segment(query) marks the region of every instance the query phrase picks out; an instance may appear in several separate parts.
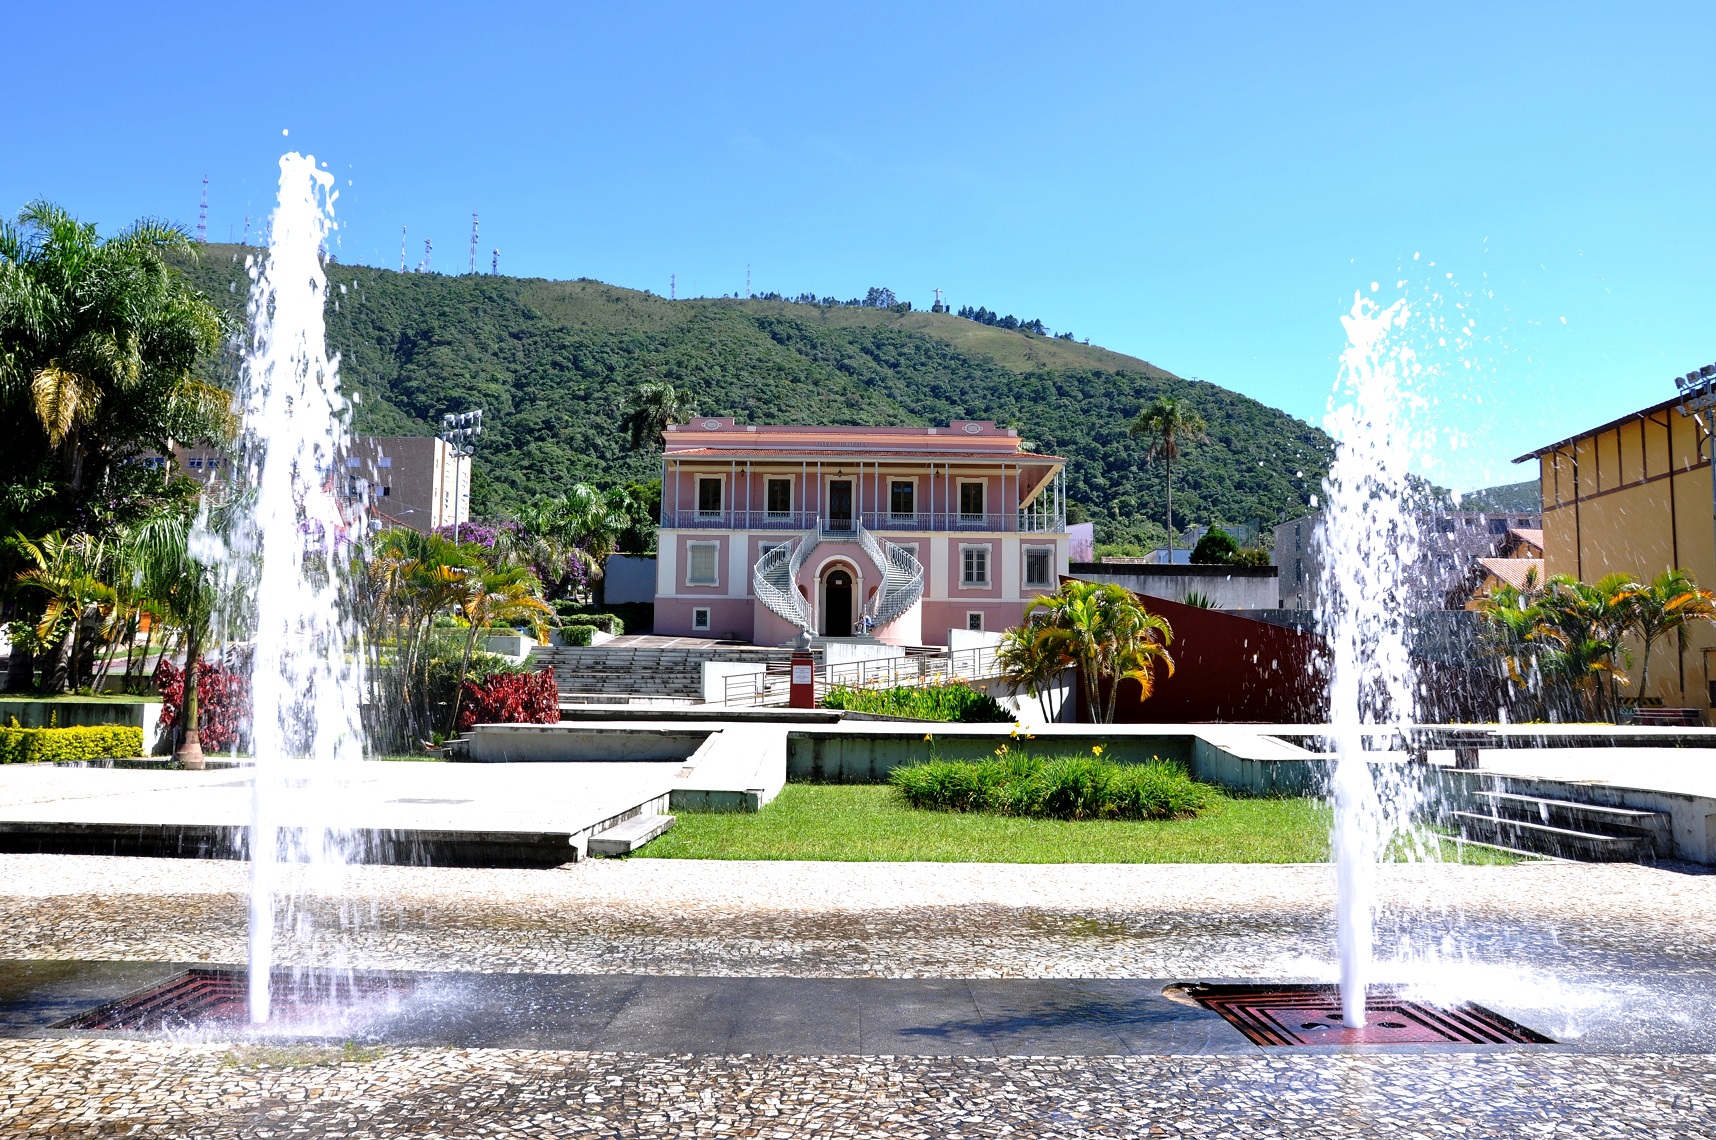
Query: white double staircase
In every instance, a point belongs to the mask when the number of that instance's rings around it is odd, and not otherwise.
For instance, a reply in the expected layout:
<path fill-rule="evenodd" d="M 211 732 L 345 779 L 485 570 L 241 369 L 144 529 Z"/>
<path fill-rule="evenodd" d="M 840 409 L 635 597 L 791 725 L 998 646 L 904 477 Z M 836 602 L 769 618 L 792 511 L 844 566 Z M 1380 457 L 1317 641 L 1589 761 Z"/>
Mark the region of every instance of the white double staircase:
<path fill-rule="evenodd" d="M 856 541 L 883 579 L 870 608 L 866 610 L 878 630 L 899 619 L 921 598 L 924 586 L 924 569 L 912 552 L 892 542 L 880 541 L 856 519 L 850 529 L 829 530 L 820 521 L 818 526 L 767 552 L 756 564 L 753 571 L 753 591 L 771 611 L 810 636 L 817 635 L 814 607 L 797 589 L 797 577 L 807 557 L 822 541 Z"/>

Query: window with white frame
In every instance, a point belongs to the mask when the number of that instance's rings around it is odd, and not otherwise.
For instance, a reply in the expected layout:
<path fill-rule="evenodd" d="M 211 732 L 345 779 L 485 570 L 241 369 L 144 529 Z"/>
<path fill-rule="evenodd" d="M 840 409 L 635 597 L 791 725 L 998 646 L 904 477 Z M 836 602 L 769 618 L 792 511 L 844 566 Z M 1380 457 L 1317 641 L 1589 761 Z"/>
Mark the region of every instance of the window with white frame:
<path fill-rule="evenodd" d="M 710 618 L 711 610 L 705 606 L 692 609 L 692 626 L 694 630 L 706 631 L 710 629 L 711 622 Z"/>
<path fill-rule="evenodd" d="M 984 628 L 984 614 L 980 611 L 969 611 L 966 616 L 967 618 L 967 630 L 981 632 Z"/>
<path fill-rule="evenodd" d="M 1026 547 L 1024 553 L 1024 580 L 1027 587 L 1045 588 L 1051 585 L 1054 559 L 1054 547 Z"/>
<path fill-rule="evenodd" d="M 766 481 L 766 512 L 772 516 L 783 516 L 791 513 L 792 507 L 792 480 L 784 478 L 771 478 Z"/>
<path fill-rule="evenodd" d="M 915 484 L 914 480 L 891 480 L 889 495 L 889 512 L 891 516 L 908 518 L 915 515 Z"/>
<path fill-rule="evenodd" d="M 959 486 L 960 513 L 963 518 L 970 519 L 981 518 L 985 512 L 985 481 L 962 481 Z"/>
<path fill-rule="evenodd" d="M 962 545 L 961 550 L 962 569 L 961 578 L 961 586 L 968 588 L 986 588 L 990 584 L 989 565 L 990 549 L 988 545 Z"/>
<path fill-rule="evenodd" d="M 719 584 L 717 571 L 719 544 L 712 542 L 694 542 L 687 545 L 687 568 L 686 581 L 688 585 L 698 585 L 713 586 Z"/>
<path fill-rule="evenodd" d="M 723 480 L 719 477 L 704 476 L 697 479 L 697 511 L 699 515 L 718 515 L 722 512 Z"/>

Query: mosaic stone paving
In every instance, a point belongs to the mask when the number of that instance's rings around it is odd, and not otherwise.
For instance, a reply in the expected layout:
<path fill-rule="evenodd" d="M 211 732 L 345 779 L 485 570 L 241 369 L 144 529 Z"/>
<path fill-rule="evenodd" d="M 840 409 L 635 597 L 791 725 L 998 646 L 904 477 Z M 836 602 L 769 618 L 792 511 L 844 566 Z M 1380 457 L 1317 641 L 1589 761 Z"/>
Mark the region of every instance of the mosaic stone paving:
<path fill-rule="evenodd" d="M 1716 973 L 1716 878 L 1681 869 L 1529 863 L 1513 867 L 1385 868 L 1384 944 L 1394 957 L 1497 1007 L 1571 1008 L 1566 1024 L 1539 1024 L 1572 1050 L 1318 1055 L 1040 1058 L 655 1055 L 502 1049 L 392 1048 L 354 1054 L 143 1039 L 0 1040 L 0 1133 L 109 1136 L 1281 1136 L 1716 1136 L 1716 1045 L 1706 1041 Z M 1062 866 L 635 862 L 590 863 L 547 872 L 364 867 L 307 888 L 302 907 L 281 920 L 290 959 L 379 968 L 545 973 L 886 978 L 1321 977 L 1329 970 L 1331 872 L 1326 866 Z M 244 867 L 211 861 L 0 855 L 0 936 L 7 958 L 242 961 Z M 1618 1052 L 1579 1030 L 1621 1021 L 1634 1026 Z"/>

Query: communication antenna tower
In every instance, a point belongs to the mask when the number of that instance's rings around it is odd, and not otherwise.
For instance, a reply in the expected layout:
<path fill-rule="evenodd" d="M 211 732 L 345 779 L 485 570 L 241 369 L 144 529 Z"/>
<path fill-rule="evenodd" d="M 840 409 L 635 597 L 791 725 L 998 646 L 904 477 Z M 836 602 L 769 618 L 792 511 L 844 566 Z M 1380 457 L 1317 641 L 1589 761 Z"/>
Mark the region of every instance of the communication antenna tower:
<path fill-rule="evenodd" d="M 250 226 L 250 215 L 247 213 L 244 220 L 244 229 L 243 244 L 248 245 L 248 237 Z"/>
<path fill-rule="evenodd" d="M 400 272 L 403 273 L 407 271 L 406 250 L 406 239 L 407 227 L 402 225 L 401 249 L 400 262 Z"/>
<path fill-rule="evenodd" d="M 498 275 L 498 247 L 492 250 L 491 273 Z"/>
<path fill-rule="evenodd" d="M 478 214 L 473 211 L 470 251 L 469 273 L 476 274 L 476 261 L 478 245 Z"/>
<path fill-rule="evenodd" d="M 676 274 L 670 274 L 670 300 L 676 300 Z"/>
<path fill-rule="evenodd" d="M 425 239 L 425 257 L 422 266 L 422 271 L 426 273 L 431 272 L 432 248 L 432 239 Z"/>
<path fill-rule="evenodd" d="M 208 194 L 208 177 L 205 173 L 202 179 L 202 190 L 197 229 L 197 242 L 206 244 L 207 238 L 206 234 L 207 224 Z"/>
<path fill-rule="evenodd" d="M 746 273 L 746 297 L 749 298 L 752 296 L 751 278 L 751 265 L 747 262 Z"/>

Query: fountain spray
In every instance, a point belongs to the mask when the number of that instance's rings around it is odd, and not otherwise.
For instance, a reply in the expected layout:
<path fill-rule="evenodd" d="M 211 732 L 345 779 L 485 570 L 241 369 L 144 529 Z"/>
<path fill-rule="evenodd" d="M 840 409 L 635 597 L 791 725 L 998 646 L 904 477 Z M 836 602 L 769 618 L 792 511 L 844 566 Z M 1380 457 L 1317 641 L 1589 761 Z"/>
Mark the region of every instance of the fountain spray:
<path fill-rule="evenodd" d="M 1414 713 L 1414 681 L 1408 654 L 1407 575 L 1418 555 L 1417 523 L 1408 500 L 1410 384 L 1419 371 L 1416 356 L 1399 336 L 1411 315 L 1404 298 L 1383 309 L 1360 295 L 1343 322 L 1350 343 L 1341 358 L 1341 377 L 1325 424 L 1337 443 L 1337 456 L 1325 482 L 1327 500 L 1322 521 L 1323 577 L 1320 606 L 1321 628 L 1329 648 L 1330 721 L 1337 759 L 1334 777 L 1335 818 L 1333 840 L 1337 869 L 1337 934 L 1344 1019 L 1354 1028 L 1365 1025 L 1366 992 L 1372 978 L 1376 866 L 1397 830 L 1408 825 L 1417 787 L 1383 752 L 1410 727 Z"/>
<path fill-rule="evenodd" d="M 337 361 L 327 355 L 324 320 L 327 283 L 318 253 L 333 226 L 334 179 L 310 157 L 291 152 L 280 159 L 279 190 L 266 259 L 250 264 L 249 335 L 238 398 L 241 415 L 237 493 L 245 500 L 231 544 L 244 610 L 255 633 L 252 665 L 254 781 L 250 843 L 251 871 L 249 997 L 252 1022 L 269 1020 L 279 866 L 282 860 L 344 863 L 341 835 L 329 814 L 338 800 L 331 789 L 362 755 L 357 654 L 348 654 L 351 630 L 339 604 L 349 526 L 362 527 L 342 515 L 339 495 L 346 444 L 346 402 L 339 392 Z"/>

